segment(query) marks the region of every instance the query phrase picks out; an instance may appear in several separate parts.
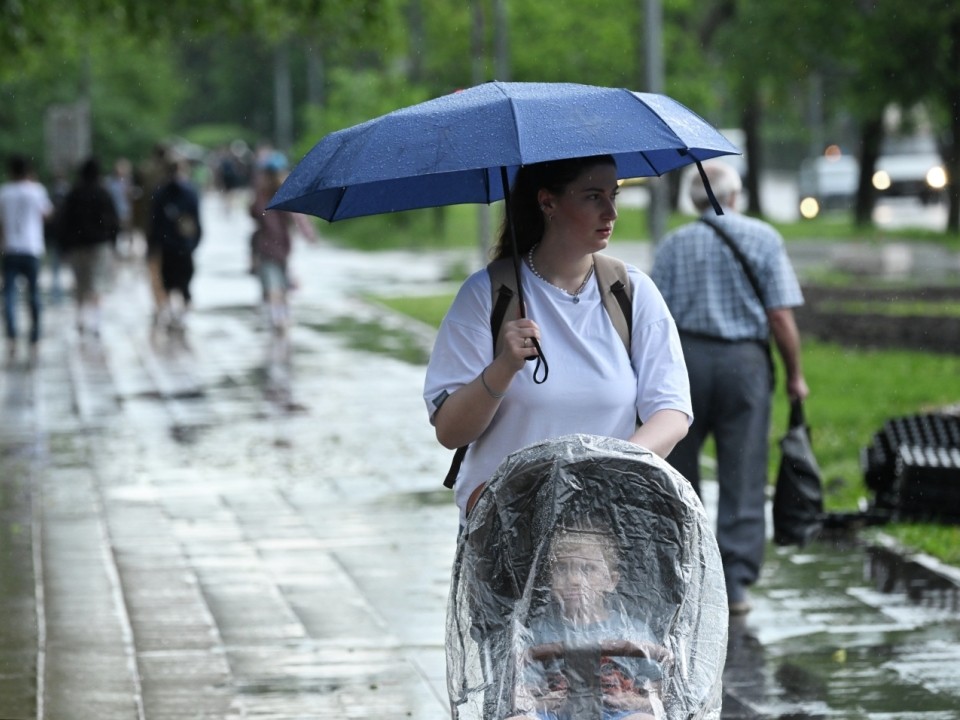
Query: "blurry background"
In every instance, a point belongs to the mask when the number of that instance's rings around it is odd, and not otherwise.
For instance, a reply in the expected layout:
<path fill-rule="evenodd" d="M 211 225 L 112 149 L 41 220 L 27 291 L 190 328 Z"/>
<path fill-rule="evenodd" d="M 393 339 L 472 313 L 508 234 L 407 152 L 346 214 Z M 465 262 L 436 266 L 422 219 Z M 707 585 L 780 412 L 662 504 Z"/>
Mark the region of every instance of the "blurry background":
<path fill-rule="evenodd" d="M 838 210 L 862 227 L 875 223 L 875 204 L 893 191 L 942 208 L 935 227 L 956 234 L 960 209 L 956 185 L 960 125 L 960 5 L 886 0 L 771 2 L 767 0 L 608 0 L 594 3 L 523 0 L 193 0 L 94 0 L 81 4 L 56 0 L 1 0 L 0 5 L 0 152 L 27 151 L 46 182 L 70 172 L 77 159 L 93 152 L 108 168 L 121 156 L 137 163 L 157 140 L 176 143 L 195 163 L 198 180 L 213 182 L 228 153 L 242 163 L 262 145 L 278 148 L 296 162 L 322 135 L 393 109 L 487 80 L 580 82 L 667 93 L 700 113 L 742 147 L 749 212 L 788 219 Z M 923 152 L 908 151 L 907 169 L 891 170 L 884 150 L 905 139 Z M 785 192 L 767 194 L 759 185 L 769 176 L 788 184 Z M 668 202 L 676 203 L 678 178 L 669 178 Z M 890 181 L 897 172 L 908 174 L 903 182 Z"/>

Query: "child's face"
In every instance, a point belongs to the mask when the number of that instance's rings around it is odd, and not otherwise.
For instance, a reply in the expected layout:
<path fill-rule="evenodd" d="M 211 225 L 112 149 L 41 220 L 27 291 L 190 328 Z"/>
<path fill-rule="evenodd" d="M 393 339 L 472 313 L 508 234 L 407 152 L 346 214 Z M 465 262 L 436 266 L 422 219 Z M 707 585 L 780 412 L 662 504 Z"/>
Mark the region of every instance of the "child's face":
<path fill-rule="evenodd" d="M 605 612 L 604 599 L 607 594 L 613 591 L 619 578 L 618 572 L 611 569 L 599 543 L 591 540 L 559 538 L 554 547 L 551 580 L 551 589 L 554 596 L 561 605 L 563 613 L 567 618 L 587 621 L 601 619 Z"/>

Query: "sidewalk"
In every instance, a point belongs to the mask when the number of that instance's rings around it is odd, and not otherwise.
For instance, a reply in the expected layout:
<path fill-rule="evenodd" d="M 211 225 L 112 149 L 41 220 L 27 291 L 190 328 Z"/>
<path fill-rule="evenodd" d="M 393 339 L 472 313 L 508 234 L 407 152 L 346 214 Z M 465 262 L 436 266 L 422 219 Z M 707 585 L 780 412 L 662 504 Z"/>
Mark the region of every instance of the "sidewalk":
<path fill-rule="evenodd" d="M 447 717 L 443 648 L 446 599 L 458 518 L 449 492 L 440 486 L 451 456 L 434 440 L 420 397 L 424 367 L 375 349 L 392 344 L 396 319 L 355 298 L 353 292 L 434 287 L 449 259 L 435 254 L 390 253 L 368 256 L 323 246 L 296 250 L 300 283 L 289 342 L 278 341 L 262 327 L 256 306 L 259 287 L 246 272 L 249 220 L 239 211 L 227 216 L 215 197 L 204 202 L 206 236 L 199 252 L 195 306 L 184 341 L 150 335 L 147 287 L 138 266 L 123 266 L 108 302 L 102 341 L 77 337 L 69 305 L 48 309 L 40 366 L 0 371 L 4 421 L 0 428 L 0 720 L 365 717 L 422 719 Z M 883 596 L 865 571 L 863 550 L 823 545 L 798 553 L 773 551 L 757 594 L 757 609 L 733 632 L 724 717 L 898 717 L 947 718 L 960 703 L 955 679 L 960 668 L 956 589 L 939 589 L 940 604 L 915 605 L 902 595 Z"/>

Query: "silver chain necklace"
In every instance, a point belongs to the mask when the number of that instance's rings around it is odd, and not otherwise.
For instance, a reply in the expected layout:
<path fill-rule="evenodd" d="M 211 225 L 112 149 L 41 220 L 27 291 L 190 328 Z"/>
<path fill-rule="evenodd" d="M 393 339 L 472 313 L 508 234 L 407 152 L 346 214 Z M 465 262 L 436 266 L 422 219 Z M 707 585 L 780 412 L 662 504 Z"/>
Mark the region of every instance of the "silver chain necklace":
<path fill-rule="evenodd" d="M 593 273 L 595 263 L 592 263 L 581 284 L 572 294 L 564 288 L 560 287 L 549 281 L 536 269 L 533 259 L 533 255 L 540 243 L 537 243 L 529 249 L 527 258 L 530 268 L 534 275 L 544 282 L 572 296 L 572 301 L 575 305 L 580 302 L 580 296 L 587 284 Z"/>

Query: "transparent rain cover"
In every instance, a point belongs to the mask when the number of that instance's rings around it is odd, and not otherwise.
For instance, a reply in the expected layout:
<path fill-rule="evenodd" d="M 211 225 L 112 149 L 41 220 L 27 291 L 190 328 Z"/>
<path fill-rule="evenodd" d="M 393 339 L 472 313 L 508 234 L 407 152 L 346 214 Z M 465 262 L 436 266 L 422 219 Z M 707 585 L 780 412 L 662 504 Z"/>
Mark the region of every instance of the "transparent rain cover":
<path fill-rule="evenodd" d="M 665 461 L 633 443 L 590 435 L 571 435 L 518 450 L 502 463 L 470 514 L 458 542 L 447 617 L 447 681 L 454 720 L 530 717 L 545 720 L 609 720 L 719 718 L 728 624 L 728 611 L 720 554 L 701 503 L 687 481 Z"/>

